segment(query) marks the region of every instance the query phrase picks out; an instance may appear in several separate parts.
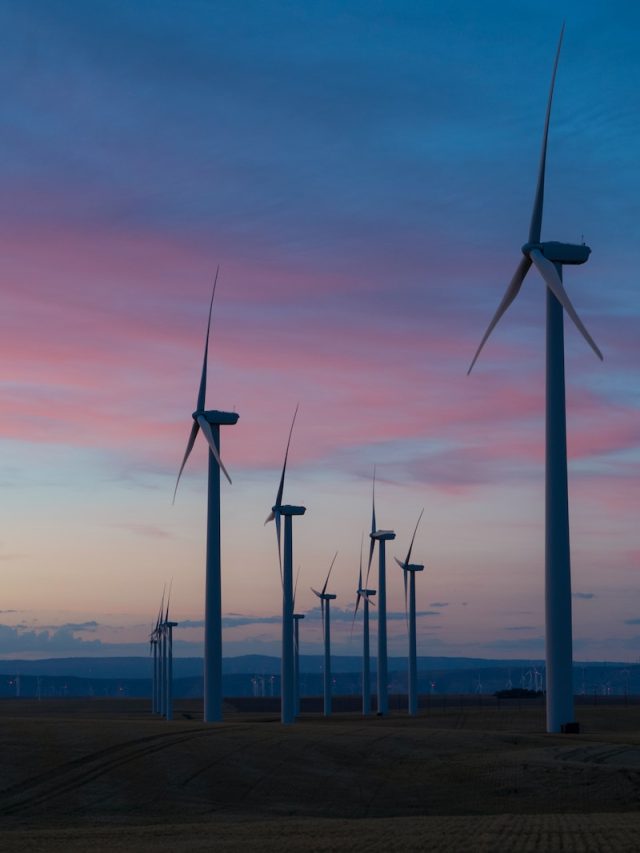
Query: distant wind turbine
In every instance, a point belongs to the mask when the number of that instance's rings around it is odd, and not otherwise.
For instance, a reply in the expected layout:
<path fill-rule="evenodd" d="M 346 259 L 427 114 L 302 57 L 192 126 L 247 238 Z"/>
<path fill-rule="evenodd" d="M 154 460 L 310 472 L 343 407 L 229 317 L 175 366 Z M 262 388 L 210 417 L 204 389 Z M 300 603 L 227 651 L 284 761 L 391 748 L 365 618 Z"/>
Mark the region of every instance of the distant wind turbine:
<path fill-rule="evenodd" d="M 298 410 L 297 405 L 293 417 L 286 448 L 284 462 L 275 503 L 265 522 L 275 521 L 277 543 L 283 593 L 281 676 L 281 723 L 290 725 L 295 719 L 295 680 L 293 598 L 293 559 L 292 516 L 302 516 L 306 511 L 305 506 L 282 505 L 286 469 L 291 438 Z M 284 517 L 284 558 L 281 549 L 281 517 Z"/>
<path fill-rule="evenodd" d="M 361 544 L 357 595 L 352 626 L 355 621 L 361 599 L 363 603 L 363 643 L 362 666 L 362 712 L 364 716 L 370 715 L 371 711 L 370 656 L 369 606 L 374 604 L 371 598 L 376 594 L 376 590 L 367 588 L 366 583 L 363 587 L 362 558 L 362 541 Z"/>
<path fill-rule="evenodd" d="M 220 458 L 220 425 L 236 425 L 239 414 L 214 410 L 205 410 L 208 352 L 212 311 L 219 271 L 218 267 L 215 278 L 211 298 L 200 383 L 195 411 L 192 415 L 194 421 L 177 479 L 174 494 L 174 502 L 181 475 L 195 443 L 197 435 L 201 429 L 209 447 L 207 534 L 205 597 L 204 682 L 204 722 L 222 721 L 222 614 L 221 591 L 220 524 L 220 470 L 231 484 L 231 480 Z"/>
<path fill-rule="evenodd" d="M 411 564 L 411 555 L 418 527 L 424 512 L 424 508 L 420 514 L 414 530 L 407 555 L 403 563 L 395 557 L 396 562 L 403 571 L 405 598 L 405 611 L 407 607 L 407 582 L 408 584 L 408 628 L 409 650 L 408 693 L 408 713 L 413 716 L 417 715 L 418 709 L 417 676 L 416 629 L 416 611 L 415 574 L 424 570 L 424 564 Z"/>
<path fill-rule="evenodd" d="M 523 256 L 501 302 L 483 337 L 469 369 L 469 373 L 487 339 L 500 319 L 517 295 L 528 271 L 533 264 L 546 284 L 546 547 L 545 587 L 547 692 L 546 696 L 547 732 L 575 730 L 573 693 L 570 549 L 568 503 L 563 308 L 595 354 L 602 360 L 601 353 L 578 316 L 564 288 L 562 278 L 563 266 L 582 264 L 588 261 L 590 247 L 553 241 L 541 242 L 541 236 L 547 143 L 554 86 L 564 30 L 563 25 L 555 58 L 547 106 L 537 184 L 528 240 L 522 247 Z"/>
<path fill-rule="evenodd" d="M 159 611 L 153 628 L 149 636 L 150 644 L 150 653 L 153 657 L 152 682 L 152 713 L 159 713 L 160 706 L 159 691 L 159 633 L 161 617 L 164 601 L 164 591 Z"/>
<path fill-rule="evenodd" d="M 173 719 L 173 628 L 179 624 L 169 620 L 169 606 L 171 589 L 170 588 L 163 625 L 163 630 L 166 638 L 165 643 L 166 650 L 165 657 L 165 718 L 169 721 Z"/>
<path fill-rule="evenodd" d="M 337 596 L 326 592 L 329 579 L 338 554 L 337 551 L 330 565 L 328 573 L 323 587 L 321 592 L 311 588 L 312 592 L 320 599 L 323 631 L 324 653 L 323 690 L 324 697 L 323 708 L 324 716 L 330 716 L 332 711 L 331 656 L 330 615 L 330 601 L 336 599 Z"/>
<path fill-rule="evenodd" d="M 386 542 L 395 539 L 396 534 L 392 530 L 377 530 L 375 507 L 375 468 L 374 466 L 372 496 L 372 517 L 370 537 L 370 547 L 366 585 L 368 589 L 368 579 L 374 551 L 375 542 L 378 542 L 379 569 L 378 576 L 378 633 L 377 656 L 377 700 L 378 714 L 387 714 L 389 709 L 388 694 L 387 624 L 386 597 Z"/>

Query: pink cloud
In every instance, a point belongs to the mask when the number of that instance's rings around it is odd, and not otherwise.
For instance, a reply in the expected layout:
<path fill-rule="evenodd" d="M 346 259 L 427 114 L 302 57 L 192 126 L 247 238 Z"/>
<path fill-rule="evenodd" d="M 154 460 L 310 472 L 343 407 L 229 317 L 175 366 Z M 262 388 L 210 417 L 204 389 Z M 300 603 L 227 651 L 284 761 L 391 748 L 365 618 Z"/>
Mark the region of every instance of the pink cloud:
<path fill-rule="evenodd" d="M 302 402 L 295 448 L 298 464 L 386 442 L 425 442 L 444 445 L 439 455 L 413 460 L 416 477 L 433 475 L 452 486 L 484 480 L 489 462 L 542 462 L 544 391 L 540 365 L 515 372 L 481 370 L 466 378 L 466 367 L 475 343 L 457 319 L 400 313 L 393 304 L 387 313 L 371 307 L 375 283 L 364 289 L 362 279 L 293 269 L 270 256 L 265 265 L 255 259 L 225 261 L 213 327 L 208 406 L 239 409 L 240 424 L 224 434 L 226 457 L 247 467 L 279 465 L 289 418 L 296 401 Z M 2 326 L 5 355 L 1 365 L 0 435 L 38 442 L 62 442 L 144 455 L 155 464 L 174 466 L 185 442 L 198 383 L 213 253 L 143 234 L 93 233 L 89 230 L 74 233 L 49 231 L 39 233 L 35 252 L 32 233 L 14 233 L 1 249 L 9 259 L 2 276 L 7 308 Z M 569 452 L 575 460 L 639 445 L 640 433 L 634 408 L 605 406 L 598 394 L 571 388 L 569 400 Z M 492 343 L 508 366 L 511 350 L 502 337 Z"/>

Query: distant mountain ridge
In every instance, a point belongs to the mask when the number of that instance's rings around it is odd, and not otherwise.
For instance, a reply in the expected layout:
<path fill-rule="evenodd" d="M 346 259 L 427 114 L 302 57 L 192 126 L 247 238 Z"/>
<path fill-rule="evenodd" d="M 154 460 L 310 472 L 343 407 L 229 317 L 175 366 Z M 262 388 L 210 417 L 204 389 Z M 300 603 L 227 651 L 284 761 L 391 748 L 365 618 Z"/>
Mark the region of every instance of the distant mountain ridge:
<path fill-rule="evenodd" d="M 26 675 L 135 679 L 150 677 L 152 662 L 151 657 L 135 657 L 111 657 L 53 658 L 32 660 L 18 659 L 0 660 L 0 674 L 9 675 L 21 674 Z M 418 669 L 422 671 L 441 671 L 498 669 L 513 670 L 514 681 L 517 670 L 545 666 L 542 659 L 517 659 L 511 660 L 456 657 L 418 657 Z M 258 655 L 244 655 L 223 659 L 223 673 L 231 674 L 280 675 L 280 659 L 274 656 Z M 174 658 L 174 678 L 185 678 L 201 676 L 203 671 L 203 659 L 195 657 Z M 332 670 L 336 673 L 359 673 L 361 669 L 361 656 L 332 656 Z M 300 655 L 300 667 L 302 672 L 312 674 L 320 672 L 322 668 L 323 655 Z M 407 670 L 407 657 L 389 657 L 389 670 L 403 672 Z M 595 662 L 575 662 L 576 667 L 603 667 L 603 661 Z M 606 662 L 605 667 L 630 667 L 625 662 Z M 376 658 L 371 658 L 372 671 L 375 671 Z"/>

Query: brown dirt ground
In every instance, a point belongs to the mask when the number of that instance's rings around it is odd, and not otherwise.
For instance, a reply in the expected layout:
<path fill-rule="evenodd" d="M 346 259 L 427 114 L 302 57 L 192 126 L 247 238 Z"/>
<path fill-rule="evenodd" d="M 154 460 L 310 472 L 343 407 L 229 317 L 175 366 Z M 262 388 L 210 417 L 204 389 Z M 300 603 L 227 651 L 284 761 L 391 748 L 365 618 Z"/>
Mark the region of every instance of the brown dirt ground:
<path fill-rule="evenodd" d="M 275 715 L 227 713 L 223 724 L 203 725 L 196 703 L 179 703 L 173 723 L 151 718 L 147 703 L 134 700 L 55 700 L 47 701 L 7 700 L 0 702 L 0 851 L 92 851 L 316 850 L 551 851 L 640 851 L 640 707 L 580 707 L 581 735 L 544 735 L 542 708 L 435 708 L 412 720 L 401 714 L 364 720 L 355 714 L 338 714 L 328 720 L 316 715 L 305 715 L 296 726 L 283 728 Z"/>

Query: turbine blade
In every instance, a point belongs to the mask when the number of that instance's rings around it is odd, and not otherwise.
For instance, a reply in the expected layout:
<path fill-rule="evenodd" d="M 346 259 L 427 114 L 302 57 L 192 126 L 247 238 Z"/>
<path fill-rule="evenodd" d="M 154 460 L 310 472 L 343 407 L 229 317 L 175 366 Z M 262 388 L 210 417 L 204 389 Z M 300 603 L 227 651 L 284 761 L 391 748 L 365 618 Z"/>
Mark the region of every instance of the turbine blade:
<path fill-rule="evenodd" d="M 561 304 L 581 334 L 600 360 L 603 360 L 603 355 L 586 329 L 574 308 L 564 287 L 555 265 L 550 261 L 538 249 L 534 249 L 529 252 L 533 262 L 551 291 Z"/>
<path fill-rule="evenodd" d="M 359 588 L 357 592 L 356 604 L 354 610 L 351 627 L 350 638 L 351 640 L 353 637 L 353 633 L 357 614 L 359 607 L 360 599 L 364 597 Z"/>
<path fill-rule="evenodd" d="M 407 587 L 408 571 L 404 569 L 403 574 L 404 593 L 405 613 L 405 618 L 407 630 L 407 633 L 409 629 L 408 610 L 408 591 Z"/>
<path fill-rule="evenodd" d="M 499 321 L 516 297 L 521 287 L 523 281 L 532 263 L 529 257 L 523 256 L 511 280 L 494 316 L 491 321 L 484 335 L 467 372 L 467 376 L 470 374 L 485 344 L 491 333 Z"/>
<path fill-rule="evenodd" d="M 281 506 L 282 502 L 284 485 L 288 455 L 292 434 L 298 411 L 299 404 L 296 405 L 287 442 L 283 466 L 276 499 L 276 506 Z"/>
<path fill-rule="evenodd" d="M 313 593 L 319 598 L 322 598 L 322 593 L 318 592 L 315 588 L 310 588 Z"/>
<path fill-rule="evenodd" d="M 338 554 L 337 550 L 329 567 L 329 570 L 323 587 L 322 591 L 323 595 L 326 591 L 329 579 Z"/>
<path fill-rule="evenodd" d="M 376 529 L 375 497 L 375 489 L 376 467 L 374 464 L 373 474 L 372 491 L 372 511 L 371 534 L 375 533 Z M 375 546 L 375 541 L 372 537 L 370 540 L 368 564 L 367 569 L 366 581 L 367 587 Z"/>
<path fill-rule="evenodd" d="M 373 475 L 372 490 L 372 532 L 374 532 L 377 528 L 375 506 L 375 490 L 376 470 L 376 466 L 374 465 Z"/>
<path fill-rule="evenodd" d="M 374 553 L 375 547 L 375 540 L 371 538 L 370 540 L 368 564 L 365 584 L 368 586 L 369 575 Z"/>
<path fill-rule="evenodd" d="M 281 545 L 281 513 L 277 510 L 274 515 L 275 519 L 275 523 L 277 544 L 279 563 L 279 567 L 281 579 L 281 583 L 283 587 L 284 582 L 283 573 L 282 556 Z"/>
<path fill-rule="evenodd" d="M 537 184 L 536 189 L 529 232 L 529 243 L 540 243 L 543 207 L 547 144 L 552 102 L 556 75 L 564 31 L 564 22 L 563 22 L 555 58 L 552 75 L 548 100 L 545 121 Z"/>
<path fill-rule="evenodd" d="M 405 563 L 401 562 L 397 557 L 394 557 L 394 559 L 397 564 L 401 569 L 405 570 Z"/>
<path fill-rule="evenodd" d="M 264 523 L 265 526 L 269 523 L 275 519 L 275 514 L 273 510 L 272 510 L 267 517 Z"/>
<path fill-rule="evenodd" d="M 188 440 L 187 446 L 177 478 L 172 502 L 174 505 L 177 492 L 178 485 L 183 471 L 189 456 L 193 448 L 199 429 L 199 424 L 194 420 Z"/>
<path fill-rule="evenodd" d="M 410 562 L 411 555 L 418 527 L 424 512 L 424 507 L 419 516 L 414 530 L 409 549 L 405 563 L 408 565 Z"/>
<path fill-rule="evenodd" d="M 292 601 L 294 613 L 295 611 L 295 605 L 297 590 L 298 583 L 300 572 L 300 566 L 299 566 L 297 571 L 296 576 L 293 593 L 293 603 Z"/>
<path fill-rule="evenodd" d="M 168 622 L 169 612 L 169 607 L 171 595 L 172 588 L 173 578 L 171 578 L 169 588 L 167 599 L 166 609 L 165 614 L 165 623 Z"/>
<path fill-rule="evenodd" d="M 212 292 L 209 311 L 204 353 L 201 377 L 196 407 L 196 411 L 204 411 L 205 407 L 207 376 L 208 348 L 209 344 L 212 310 L 213 303 L 215 295 L 219 271 L 219 266 L 218 266 L 215 277 Z"/>
<path fill-rule="evenodd" d="M 217 447 L 215 441 L 211 427 L 204 415 L 201 414 L 197 416 L 197 422 L 202 430 L 203 434 L 216 461 L 219 467 L 222 471 L 230 484 L 232 483 L 231 479 L 222 461 Z"/>
<path fill-rule="evenodd" d="M 352 640 L 355 621 L 356 619 L 360 601 L 363 596 L 361 591 L 362 589 L 362 565 L 363 553 L 364 531 L 361 538 L 360 560 L 359 565 L 359 573 L 358 582 L 357 595 L 351 627 L 351 638 Z"/>
<path fill-rule="evenodd" d="M 166 590 L 166 582 L 163 586 L 163 590 L 160 608 L 158 614 L 156 622 L 156 632 L 158 632 L 161 624 L 161 619 L 162 613 L 164 609 L 164 602 Z"/>

